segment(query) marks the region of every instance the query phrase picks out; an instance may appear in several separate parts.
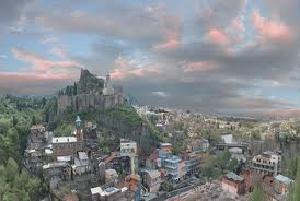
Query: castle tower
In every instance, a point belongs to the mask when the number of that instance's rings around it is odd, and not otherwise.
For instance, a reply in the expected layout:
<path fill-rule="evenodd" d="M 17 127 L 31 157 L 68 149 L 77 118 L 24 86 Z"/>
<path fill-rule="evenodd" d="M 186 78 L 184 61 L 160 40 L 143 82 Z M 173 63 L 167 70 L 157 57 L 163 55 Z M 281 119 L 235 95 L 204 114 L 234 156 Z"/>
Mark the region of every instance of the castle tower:
<path fill-rule="evenodd" d="M 111 77 L 109 73 L 107 73 L 106 78 L 104 85 L 103 91 L 103 95 L 114 95 L 114 89 L 112 84 Z"/>
<path fill-rule="evenodd" d="M 83 135 L 81 127 L 81 120 L 79 116 L 77 116 L 76 123 L 76 133 L 77 141 L 83 141 Z"/>

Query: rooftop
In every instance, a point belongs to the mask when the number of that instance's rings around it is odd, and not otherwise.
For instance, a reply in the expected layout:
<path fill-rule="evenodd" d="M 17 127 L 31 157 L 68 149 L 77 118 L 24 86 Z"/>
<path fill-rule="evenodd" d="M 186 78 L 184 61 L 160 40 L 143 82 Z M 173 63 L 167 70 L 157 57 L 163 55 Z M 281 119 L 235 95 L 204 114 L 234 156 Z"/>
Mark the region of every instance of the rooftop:
<path fill-rule="evenodd" d="M 277 180 L 286 184 L 287 185 L 289 185 L 292 181 L 293 183 L 293 180 L 285 176 L 282 175 L 278 175 L 274 178 Z"/>
<path fill-rule="evenodd" d="M 31 130 L 37 130 L 35 129 L 41 130 L 39 129 L 44 129 L 46 128 L 42 125 L 35 125 L 31 127 Z"/>
<path fill-rule="evenodd" d="M 165 162 L 177 163 L 181 162 L 181 158 L 175 155 L 174 155 L 170 157 L 166 159 L 165 158 Z"/>
<path fill-rule="evenodd" d="M 170 143 L 161 143 L 160 146 L 172 146 L 172 144 Z"/>
<path fill-rule="evenodd" d="M 144 171 L 147 172 L 150 176 L 152 178 L 160 177 L 160 172 L 156 169 L 148 169 Z"/>
<path fill-rule="evenodd" d="M 64 162 L 52 162 L 54 163 L 50 163 L 43 165 L 43 169 L 53 168 L 66 166 L 68 164 Z"/>
<path fill-rule="evenodd" d="M 70 162 L 71 160 L 71 156 L 57 156 L 57 161 L 60 162 Z"/>
<path fill-rule="evenodd" d="M 91 188 L 91 193 L 93 194 L 97 194 L 97 193 L 101 195 L 101 197 L 108 196 L 119 191 L 119 189 L 114 187 L 109 187 L 105 189 L 103 189 L 100 187 L 94 187 L 96 188 Z"/>
<path fill-rule="evenodd" d="M 231 179 L 237 181 L 243 181 L 244 179 L 244 178 L 231 172 L 229 173 L 225 176 L 229 179 Z"/>
<path fill-rule="evenodd" d="M 53 144 L 58 143 L 64 143 L 73 142 L 77 142 L 77 138 L 75 137 L 56 137 L 58 138 L 53 138 L 52 143 L 55 143 Z"/>
<path fill-rule="evenodd" d="M 80 160 L 84 160 L 89 159 L 89 158 L 85 152 L 78 152 L 78 156 Z"/>

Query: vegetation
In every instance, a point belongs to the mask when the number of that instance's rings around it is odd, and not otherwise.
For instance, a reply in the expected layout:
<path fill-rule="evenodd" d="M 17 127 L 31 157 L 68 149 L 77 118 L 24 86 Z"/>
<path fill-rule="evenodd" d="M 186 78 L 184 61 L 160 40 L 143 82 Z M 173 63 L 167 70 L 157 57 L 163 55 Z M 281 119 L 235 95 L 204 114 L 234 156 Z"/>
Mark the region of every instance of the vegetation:
<path fill-rule="evenodd" d="M 160 190 L 169 192 L 173 190 L 174 190 L 174 186 L 173 185 L 169 180 L 165 180 L 161 185 Z"/>
<path fill-rule="evenodd" d="M 295 183 L 291 185 L 290 191 L 288 196 L 288 200 L 291 201 L 296 201 L 300 200 L 300 164 L 298 161 L 297 166 L 297 175 L 295 181 Z M 298 156 L 298 160 L 299 162 L 299 158 Z"/>
<path fill-rule="evenodd" d="M 26 171 L 20 169 L 16 162 L 11 158 L 9 158 L 7 164 L 0 166 L 0 201 L 33 201 L 38 200 L 43 194 L 45 190 L 45 187 L 40 179 L 32 176 L 28 175 Z"/>
<path fill-rule="evenodd" d="M 210 155 L 206 161 L 202 172 L 202 176 L 211 179 L 217 179 L 222 175 L 226 173 L 231 172 L 237 173 L 237 171 L 239 167 L 239 163 L 237 159 L 233 158 L 231 158 L 231 155 L 227 148 L 226 150 L 225 150 L 222 152 L 217 154 L 216 156 Z"/>
<path fill-rule="evenodd" d="M 28 175 L 26 171 L 21 168 L 23 152 L 26 145 L 26 139 L 32 125 L 40 123 L 43 119 L 43 109 L 47 103 L 47 98 L 8 96 L 0 97 L 0 200 L 7 201 L 15 200 L 16 201 L 24 201 L 37 200 L 44 191 L 45 189 L 41 180 L 35 177 Z"/>
<path fill-rule="evenodd" d="M 299 169 L 300 164 L 300 160 L 298 156 L 294 156 L 296 157 L 288 158 L 285 162 L 284 167 L 285 167 L 284 171 L 285 175 L 293 179 L 295 179 L 297 175 L 298 169 L 300 172 L 300 167 Z"/>
<path fill-rule="evenodd" d="M 255 186 L 253 191 L 250 195 L 250 201 L 264 201 L 266 200 L 266 196 L 264 191 L 261 185 L 259 185 L 259 184 Z"/>
<path fill-rule="evenodd" d="M 0 97 L 0 165 L 6 163 L 9 157 L 11 157 L 20 165 L 23 153 L 26 143 L 26 138 L 31 126 L 41 122 L 43 118 L 42 113 L 42 109 L 46 104 L 45 99 L 41 98 L 31 97 L 24 97 L 7 96 L 3 97 Z"/>

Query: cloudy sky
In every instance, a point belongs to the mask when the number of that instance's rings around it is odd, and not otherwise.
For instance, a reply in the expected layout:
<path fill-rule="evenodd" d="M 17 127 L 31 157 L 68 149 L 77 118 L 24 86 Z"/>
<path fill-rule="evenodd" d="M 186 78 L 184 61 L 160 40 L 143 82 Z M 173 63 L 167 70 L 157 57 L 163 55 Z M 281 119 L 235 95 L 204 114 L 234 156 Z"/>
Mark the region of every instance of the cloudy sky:
<path fill-rule="evenodd" d="M 193 108 L 203 112 L 231 114 L 267 113 L 276 111 L 297 110 L 300 105 L 300 0 L 193 0 L 179 1 L 169 0 L 163 1 L 149 0 L 0 0 L 0 92 L 5 93 L 34 94 L 52 94 L 67 83 L 78 79 L 80 68 L 84 67 L 99 75 L 111 72 L 114 82 L 123 84 L 127 93 L 136 97 L 141 104 L 160 105 L 183 108 Z"/>

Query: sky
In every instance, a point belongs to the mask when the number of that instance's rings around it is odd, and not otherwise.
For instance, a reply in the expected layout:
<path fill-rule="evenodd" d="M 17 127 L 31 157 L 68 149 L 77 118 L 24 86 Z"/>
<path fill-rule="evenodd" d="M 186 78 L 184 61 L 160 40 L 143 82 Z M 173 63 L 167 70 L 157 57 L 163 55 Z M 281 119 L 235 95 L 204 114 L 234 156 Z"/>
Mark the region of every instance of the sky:
<path fill-rule="evenodd" d="M 191 0 L 181 1 L 167 0 L 163 1 L 151 0 L 0 0 L 0 93 L 53 95 L 60 87 L 79 79 L 80 68 L 85 68 L 98 75 L 103 75 L 110 72 L 115 83 L 123 85 L 126 93 L 137 98 L 139 104 L 145 104 L 190 109 L 205 113 L 232 114 L 261 114 L 298 113 L 300 106 L 300 0 Z"/>

